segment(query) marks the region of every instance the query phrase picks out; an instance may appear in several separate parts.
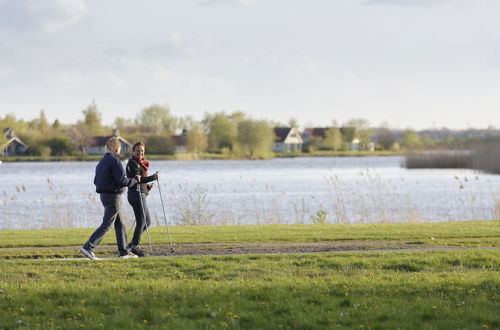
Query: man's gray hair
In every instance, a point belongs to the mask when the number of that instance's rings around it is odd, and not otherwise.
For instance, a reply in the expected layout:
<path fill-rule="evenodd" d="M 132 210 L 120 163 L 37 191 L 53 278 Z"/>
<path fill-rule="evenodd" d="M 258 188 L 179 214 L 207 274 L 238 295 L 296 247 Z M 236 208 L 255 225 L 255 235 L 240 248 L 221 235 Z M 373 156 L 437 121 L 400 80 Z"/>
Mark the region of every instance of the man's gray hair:
<path fill-rule="evenodd" d="M 116 137 L 111 137 L 106 143 L 106 147 L 109 151 L 113 151 L 114 152 L 120 145 L 120 140 Z"/>

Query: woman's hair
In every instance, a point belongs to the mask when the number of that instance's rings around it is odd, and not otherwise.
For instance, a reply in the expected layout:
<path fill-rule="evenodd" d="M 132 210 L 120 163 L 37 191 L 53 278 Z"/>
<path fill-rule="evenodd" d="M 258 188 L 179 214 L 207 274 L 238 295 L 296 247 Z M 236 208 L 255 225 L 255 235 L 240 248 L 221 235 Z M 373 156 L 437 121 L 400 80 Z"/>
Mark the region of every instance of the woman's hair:
<path fill-rule="evenodd" d="M 145 147 L 145 144 L 141 141 L 137 141 L 139 142 L 135 142 L 133 145 L 132 151 L 135 151 L 136 147 L 141 146 Z"/>
<path fill-rule="evenodd" d="M 111 151 L 115 151 L 120 145 L 120 142 L 118 138 L 116 137 L 111 137 L 106 143 L 106 148 Z"/>

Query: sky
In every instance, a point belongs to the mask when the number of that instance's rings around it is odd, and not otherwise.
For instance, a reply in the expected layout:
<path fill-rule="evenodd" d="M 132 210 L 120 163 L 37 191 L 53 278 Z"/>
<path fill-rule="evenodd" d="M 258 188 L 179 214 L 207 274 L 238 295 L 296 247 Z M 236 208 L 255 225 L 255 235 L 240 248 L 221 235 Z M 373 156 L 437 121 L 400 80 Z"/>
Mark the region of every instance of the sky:
<path fill-rule="evenodd" d="M 140 110 L 152 104 L 168 105 L 174 115 L 202 119 L 204 113 L 243 111 L 255 118 L 287 123 L 293 117 L 303 126 L 330 126 L 333 120 L 342 123 L 352 118 L 367 118 L 373 126 L 386 125 L 395 128 L 473 128 L 500 127 L 500 1 L 492 0 L 210 0 L 87 0 L 0 0 L 0 116 L 13 112 L 18 118 L 33 119 L 43 109 L 49 119 L 71 124 L 83 118 L 82 110 L 95 100 L 105 124 L 112 124 L 116 116 L 134 119 Z"/>

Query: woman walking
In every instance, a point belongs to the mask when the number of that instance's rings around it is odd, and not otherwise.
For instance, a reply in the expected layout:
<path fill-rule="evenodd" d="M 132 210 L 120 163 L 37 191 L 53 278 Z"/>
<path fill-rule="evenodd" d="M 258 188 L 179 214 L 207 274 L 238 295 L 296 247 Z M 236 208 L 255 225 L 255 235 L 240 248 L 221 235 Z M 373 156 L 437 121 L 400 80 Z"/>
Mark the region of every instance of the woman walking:
<path fill-rule="evenodd" d="M 159 174 L 157 171 L 154 175 L 148 176 L 149 162 L 144 159 L 145 149 L 145 144 L 142 142 L 136 142 L 133 146 L 133 153 L 127 164 L 126 169 L 127 177 L 132 178 L 139 176 L 141 177 L 138 190 L 136 185 L 128 187 L 128 203 L 133 207 L 136 223 L 133 237 L 129 247 L 131 252 L 140 257 L 145 257 L 144 252 L 139 248 L 139 243 L 144 230 L 150 226 L 151 222 L 150 216 L 146 201 L 149 192 L 153 187 L 153 185 L 147 183 L 159 179 Z"/>

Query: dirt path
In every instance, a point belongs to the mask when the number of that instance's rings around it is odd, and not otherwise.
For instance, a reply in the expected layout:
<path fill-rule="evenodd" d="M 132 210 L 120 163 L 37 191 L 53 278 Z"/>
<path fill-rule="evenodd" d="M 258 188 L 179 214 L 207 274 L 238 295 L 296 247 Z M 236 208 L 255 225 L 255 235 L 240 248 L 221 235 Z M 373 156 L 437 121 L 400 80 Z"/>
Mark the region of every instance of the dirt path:
<path fill-rule="evenodd" d="M 187 244 L 175 244 L 173 254 L 169 245 L 159 245 L 153 246 L 153 256 L 186 256 L 264 254 L 341 252 L 394 252 L 454 250 L 473 249 L 500 249 L 499 247 L 490 248 L 460 247 L 432 244 L 422 244 L 418 242 L 402 241 L 335 241 L 331 242 L 289 243 L 209 243 Z M 66 246 L 62 247 L 36 247 L 14 248 L 0 248 L 0 260 L 26 260 L 30 259 L 47 260 L 68 260 L 85 259 L 79 251 L 80 246 Z M 104 245 L 97 248 L 95 252 L 98 257 L 105 258 L 111 258 L 116 256 L 116 245 Z M 143 245 L 142 249 L 149 255 L 149 245 Z"/>

